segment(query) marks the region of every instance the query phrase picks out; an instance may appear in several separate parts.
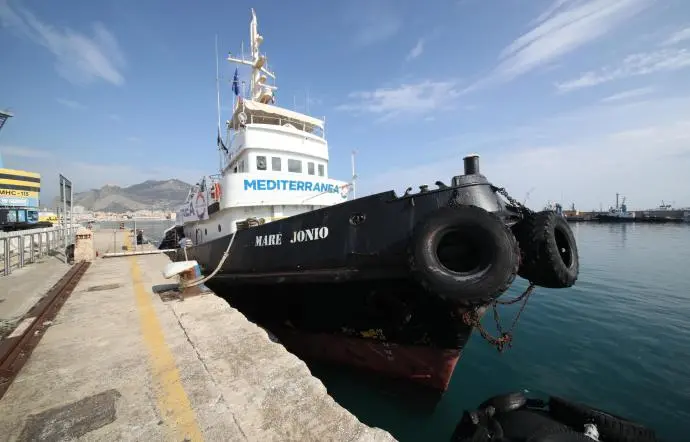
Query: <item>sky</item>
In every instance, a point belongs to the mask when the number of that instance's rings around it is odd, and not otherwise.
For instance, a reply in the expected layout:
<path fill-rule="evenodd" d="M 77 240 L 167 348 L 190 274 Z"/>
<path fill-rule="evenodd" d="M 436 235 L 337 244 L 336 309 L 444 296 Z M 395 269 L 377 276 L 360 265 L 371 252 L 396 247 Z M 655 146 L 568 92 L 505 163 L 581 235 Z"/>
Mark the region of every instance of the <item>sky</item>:
<path fill-rule="evenodd" d="M 218 170 L 215 35 L 219 42 L 223 120 L 230 118 L 233 66 L 222 57 L 248 46 L 250 7 L 255 8 L 270 68 L 277 74 L 277 104 L 326 119 L 326 134 L 330 149 L 330 177 L 347 181 L 351 178 L 350 152 L 356 150 L 358 196 L 443 181 L 462 173 L 462 157 L 473 152 L 481 155 L 481 170 L 493 184 L 506 187 L 515 198 L 538 210 L 551 200 L 583 210 L 608 208 L 619 192 L 633 209 L 657 207 L 663 201 L 690 207 L 690 1 L 679 0 L 437 0 L 422 8 L 419 2 L 400 0 L 351 0 L 335 2 L 210 1 L 174 4 L 161 0 L 117 0 L 45 2 L 37 0 L 0 0 L 0 109 L 10 109 L 15 115 L 0 132 L 0 150 L 5 166 L 42 173 L 43 202 L 56 193 L 59 172 L 71 179 L 77 191 L 109 184 L 125 186 L 151 179 L 179 178 L 190 183 Z"/>

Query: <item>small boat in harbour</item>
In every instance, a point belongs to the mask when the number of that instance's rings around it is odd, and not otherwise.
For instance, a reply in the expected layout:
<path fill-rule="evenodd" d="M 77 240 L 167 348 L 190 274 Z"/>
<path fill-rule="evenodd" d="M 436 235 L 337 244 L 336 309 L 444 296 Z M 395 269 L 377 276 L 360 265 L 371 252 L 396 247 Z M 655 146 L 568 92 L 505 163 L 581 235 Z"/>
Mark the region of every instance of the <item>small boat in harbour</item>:
<path fill-rule="evenodd" d="M 418 384 L 442 392 L 447 388 L 459 357 L 473 330 L 500 349 L 510 345 L 510 331 L 503 331 L 496 337 L 490 336 L 479 322 L 485 311 L 497 305 L 518 274 L 533 284 L 514 302 L 527 301 L 534 285 L 557 288 L 573 286 L 579 274 L 579 260 L 574 237 L 565 219 L 551 211 L 533 212 L 510 197 L 506 191 L 491 184 L 479 171 L 479 156 L 470 154 L 464 158 L 464 173 L 451 178 L 449 185 L 437 180 L 433 189 L 421 184 L 417 193 L 410 188 L 400 197 L 393 190 L 357 198 L 352 195 L 353 182 L 331 179 L 324 120 L 276 106 L 274 90 L 267 80 L 274 77 L 258 47 L 265 39 L 258 33 L 256 16 L 253 10 L 250 26 L 251 59 L 228 57 L 230 61 L 252 68 L 248 94 L 241 90 L 236 69 L 232 86 L 237 98 L 228 124 L 228 147 L 218 135 L 222 163 L 218 174 L 203 177 L 193 186 L 159 248 L 170 249 L 173 260 L 196 262 L 205 276 L 199 279 L 254 321 L 273 333 L 287 349 L 304 359 L 325 361 L 355 367 Z"/>
<path fill-rule="evenodd" d="M 619 205 L 620 194 L 616 193 L 616 203 L 615 207 L 610 207 L 608 211 L 609 212 L 601 213 L 595 216 L 595 221 L 606 222 L 634 222 L 636 218 L 635 212 L 629 211 L 627 210 L 626 199 L 624 196 L 621 201 Z"/>

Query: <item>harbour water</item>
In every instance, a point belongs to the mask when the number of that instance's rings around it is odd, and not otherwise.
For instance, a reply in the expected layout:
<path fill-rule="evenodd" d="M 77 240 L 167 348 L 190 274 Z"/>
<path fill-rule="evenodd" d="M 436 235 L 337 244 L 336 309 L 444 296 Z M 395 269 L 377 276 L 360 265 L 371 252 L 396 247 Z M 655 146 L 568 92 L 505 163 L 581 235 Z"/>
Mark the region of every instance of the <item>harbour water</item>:
<path fill-rule="evenodd" d="M 586 403 L 643 423 L 657 430 L 663 441 L 686 441 L 690 432 L 690 376 L 686 375 L 690 362 L 690 296 L 688 272 L 690 265 L 690 225 L 618 224 L 596 224 L 583 223 L 572 225 L 580 248 L 581 274 L 575 287 L 564 290 L 537 289 L 522 316 L 515 332 L 513 347 L 500 354 L 474 333 L 456 370 L 448 392 L 432 412 L 409 406 L 372 382 L 363 382 L 361 376 L 331 367 L 311 364 L 312 372 L 322 380 L 335 399 L 367 424 L 386 429 L 401 441 L 447 441 L 464 409 L 472 408 L 491 395 L 520 390 L 541 396 L 551 394 Z M 172 222 L 136 222 L 151 240 L 160 240 L 162 233 Z M 507 326 L 517 309 L 503 308 L 500 313 Z M 524 281 L 518 280 L 509 296 L 517 294 L 526 287 Z M 483 323 L 491 324 L 488 314 Z"/>
<path fill-rule="evenodd" d="M 690 225 L 614 224 L 581 224 L 573 225 L 580 252 L 581 274 L 575 287 L 564 290 L 537 289 L 521 317 L 515 333 L 513 347 L 500 354 L 474 333 L 456 369 L 449 390 L 432 413 L 421 413 L 369 384 L 353 381 L 353 376 L 330 368 L 312 366 L 312 371 L 322 379 L 336 400 L 368 424 L 385 428 L 401 441 L 447 441 L 464 409 L 472 408 L 491 395 L 523 390 L 540 395 L 551 394 L 583 402 L 645 424 L 655 429 L 663 441 L 687 441 L 690 436 L 690 321 L 690 296 L 688 272 L 690 268 Z M 516 309 L 501 310 L 503 321 L 508 325 Z M 518 280 L 510 297 L 526 287 L 524 281 Z M 491 323 L 488 314 L 483 323 Z"/>

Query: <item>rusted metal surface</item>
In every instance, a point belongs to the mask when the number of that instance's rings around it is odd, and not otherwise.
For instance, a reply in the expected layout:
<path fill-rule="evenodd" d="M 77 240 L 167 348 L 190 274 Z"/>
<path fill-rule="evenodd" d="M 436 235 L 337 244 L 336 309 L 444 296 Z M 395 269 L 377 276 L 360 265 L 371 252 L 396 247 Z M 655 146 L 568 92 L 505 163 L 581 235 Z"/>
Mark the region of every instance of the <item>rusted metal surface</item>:
<path fill-rule="evenodd" d="M 2 397 L 37 345 L 46 330 L 79 281 L 90 265 L 90 262 L 81 262 L 74 265 L 21 320 L 13 332 L 0 342 L 0 399 Z"/>

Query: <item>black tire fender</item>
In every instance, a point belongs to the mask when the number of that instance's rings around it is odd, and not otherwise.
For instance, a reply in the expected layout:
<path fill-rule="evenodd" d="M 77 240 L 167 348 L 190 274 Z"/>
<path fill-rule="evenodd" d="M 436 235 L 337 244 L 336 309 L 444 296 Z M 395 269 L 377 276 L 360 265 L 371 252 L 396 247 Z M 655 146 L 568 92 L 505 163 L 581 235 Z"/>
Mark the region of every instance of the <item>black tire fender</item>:
<path fill-rule="evenodd" d="M 515 237 L 498 216 L 476 206 L 441 207 L 417 225 L 413 233 L 409 251 L 410 267 L 415 277 L 425 289 L 451 301 L 467 304 L 486 302 L 501 295 L 512 283 L 517 273 L 519 262 L 519 251 Z"/>
<path fill-rule="evenodd" d="M 573 286 L 579 276 L 579 256 L 575 237 L 566 219 L 551 211 L 544 211 L 535 213 L 527 213 L 522 220 L 513 226 L 512 230 L 519 244 L 521 256 L 521 262 L 518 275 L 536 285 L 548 288 L 565 288 Z"/>
<path fill-rule="evenodd" d="M 577 403 L 568 401 L 558 397 L 551 397 L 548 404 L 549 408 L 549 413 L 553 418 L 574 428 L 583 428 L 585 423 L 595 423 L 602 440 L 613 442 L 657 442 L 656 436 L 654 431 L 642 425 L 612 414 Z"/>
<path fill-rule="evenodd" d="M 483 402 L 478 408 L 483 409 L 489 406 L 493 406 L 497 413 L 505 413 L 517 410 L 525 406 L 527 402 L 526 396 L 520 392 L 516 392 L 512 393 L 504 394 L 492 397 Z"/>

